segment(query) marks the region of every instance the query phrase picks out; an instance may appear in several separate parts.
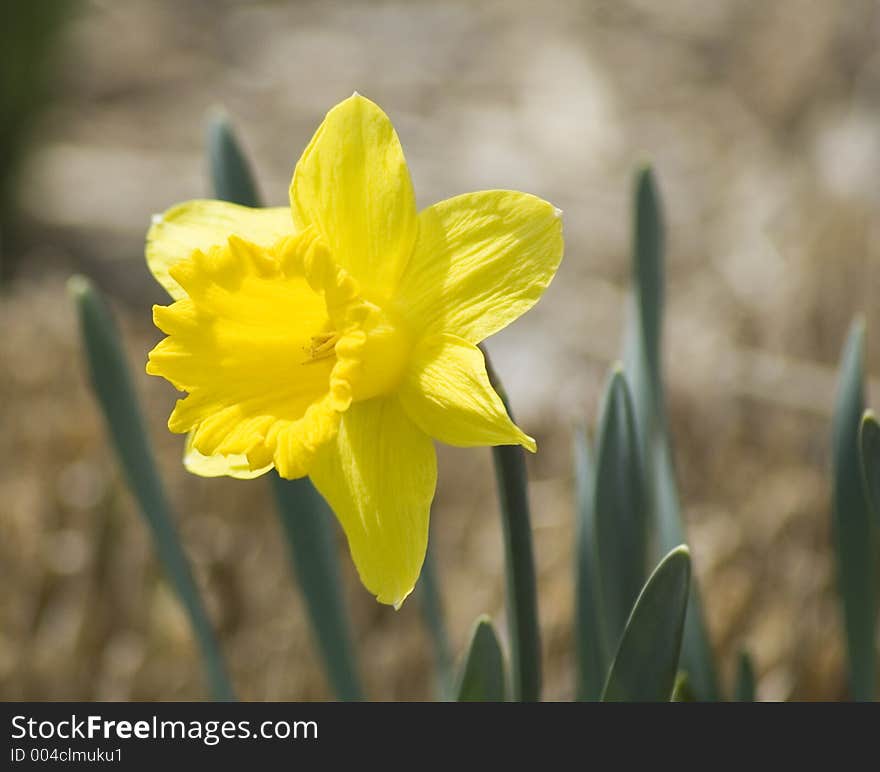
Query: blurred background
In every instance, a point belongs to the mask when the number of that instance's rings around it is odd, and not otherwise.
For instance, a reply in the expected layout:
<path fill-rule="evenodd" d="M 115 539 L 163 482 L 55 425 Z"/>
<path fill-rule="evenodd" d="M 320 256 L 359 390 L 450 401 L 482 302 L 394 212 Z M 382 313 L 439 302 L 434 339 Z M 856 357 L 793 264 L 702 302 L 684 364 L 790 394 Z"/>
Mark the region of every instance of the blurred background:
<path fill-rule="evenodd" d="M 312 644 L 266 481 L 205 480 L 186 474 L 180 463 L 183 439 L 164 428 L 176 394 L 166 382 L 143 374 L 146 353 L 161 336 L 151 325 L 150 305 L 164 300 L 143 262 L 143 240 L 151 215 L 181 200 L 209 195 L 203 141 L 208 111 L 222 104 L 238 128 L 268 204 L 284 204 L 292 167 L 328 108 L 357 90 L 380 104 L 393 119 L 406 151 L 420 206 L 463 192 L 490 187 L 526 190 L 565 210 L 567 254 L 556 281 L 536 309 L 488 343 L 521 425 L 538 439 L 540 452 L 529 459 L 547 698 L 572 698 L 573 517 L 570 451 L 573 424 L 594 425 L 606 373 L 620 351 L 628 278 L 632 171 L 644 157 L 654 161 L 668 220 L 666 367 L 676 460 L 692 550 L 722 675 L 730 683 L 736 651 L 745 644 L 755 657 L 761 698 L 834 699 L 844 694 L 841 632 L 831 563 L 828 447 L 837 360 L 850 320 L 860 312 L 868 319 L 868 372 L 878 366 L 880 254 L 880 6 L 872 1 L 651 0 L 378 2 L 14 0 L 5 4 L 0 50 L 0 208 L 3 283 L 0 306 L 0 699 L 199 699 L 207 693 L 189 627 L 157 565 L 148 534 L 122 481 L 88 386 L 66 280 L 73 271 L 85 273 L 109 294 L 120 323 L 183 537 L 243 699 L 326 699 L 330 693 Z M 489 451 L 442 448 L 431 534 L 452 642 L 460 653 L 474 617 L 488 611 L 504 630 L 503 554 Z M 360 585 L 346 553 L 341 561 L 366 688 L 374 699 L 426 699 L 432 697 L 432 652 L 415 602 L 397 612 L 377 604 Z"/>

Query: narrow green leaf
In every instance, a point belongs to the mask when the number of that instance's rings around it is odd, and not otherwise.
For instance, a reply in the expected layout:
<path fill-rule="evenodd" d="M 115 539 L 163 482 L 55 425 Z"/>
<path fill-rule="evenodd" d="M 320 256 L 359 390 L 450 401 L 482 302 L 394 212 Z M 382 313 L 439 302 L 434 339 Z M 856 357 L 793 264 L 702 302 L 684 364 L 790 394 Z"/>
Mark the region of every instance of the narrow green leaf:
<path fill-rule="evenodd" d="M 637 173 L 634 200 L 633 255 L 634 283 L 632 301 L 632 320 L 627 329 L 625 352 L 626 371 L 632 392 L 637 428 L 645 471 L 646 489 L 658 556 L 686 541 L 677 486 L 666 413 L 662 373 L 662 331 L 664 306 L 664 230 L 660 199 L 651 167 L 645 167 Z M 697 584 L 692 581 L 682 649 L 682 668 L 686 671 L 695 694 L 702 700 L 716 700 L 719 694 L 717 674 Z"/>
<path fill-rule="evenodd" d="M 704 701 L 713 701 L 719 699 L 719 692 L 714 658 L 704 617 L 703 608 L 698 585 L 695 580 L 690 582 L 690 593 L 682 646 L 682 668 L 687 670 L 691 686 L 698 699 Z M 662 525 L 658 529 L 658 542 L 661 551 L 677 543 L 683 543 L 685 538 L 677 487 L 670 448 L 662 437 L 654 453 L 652 475 L 655 513 L 655 517 Z"/>
<path fill-rule="evenodd" d="M 659 195 L 652 170 L 648 165 L 639 170 L 636 180 L 634 210 L 634 262 L 635 280 L 639 310 L 639 328 L 642 340 L 647 372 L 651 386 L 649 392 L 657 404 L 662 393 L 661 341 L 664 309 L 665 241 L 665 231 Z"/>
<path fill-rule="evenodd" d="M 573 452 L 574 458 L 576 513 L 576 539 L 575 562 L 576 583 L 575 636 L 578 679 L 577 686 L 577 699 L 595 701 L 600 698 L 608 666 L 608 655 L 604 647 L 597 583 L 595 521 L 593 505 L 594 499 L 594 472 L 588 437 L 583 427 L 575 431 Z"/>
<path fill-rule="evenodd" d="M 671 702 L 695 702 L 696 698 L 690 686 L 690 681 L 688 675 L 685 671 L 679 671 L 676 675 L 671 698 Z"/>
<path fill-rule="evenodd" d="M 642 472 L 630 394 L 622 369 L 618 366 L 612 371 L 602 405 L 598 442 L 594 499 L 596 567 L 605 651 L 615 651 L 626 622 L 645 581 L 647 556 L 647 524 Z"/>
<path fill-rule="evenodd" d="M 880 525 L 880 425 L 873 411 L 869 409 L 863 415 L 859 437 L 863 480 L 867 501 L 875 519 L 875 528 Z"/>
<path fill-rule="evenodd" d="M 874 642 L 877 609 L 876 598 L 875 534 L 863 483 L 859 445 L 859 429 L 864 406 L 864 323 L 859 319 L 851 328 L 841 359 L 840 376 L 832 429 L 833 501 L 833 530 L 837 562 L 838 589 L 841 597 L 847 644 L 849 685 L 851 696 L 857 700 L 869 700 L 874 697 L 876 685 L 876 658 Z"/>
<path fill-rule="evenodd" d="M 416 593 L 423 618 L 430 634 L 434 650 L 436 690 L 441 700 L 452 699 L 452 661 L 444 617 L 440 589 L 436 573 L 432 543 L 430 539 L 418 583 L 416 587 Z"/>
<path fill-rule="evenodd" d="M 362 695 L 341 584 L 330 509 L 307 478 L 291 481 L 282 479 L 273 471 L 270 475 L 278 512 L 287 542 L 290 559 L 307 607 L 311 627 L 331 685 L 337 697 L 343 700 L 359 700 Z M 207 150 L 215 195 L 220 199 L 251 207 L 260 206 L 256 185 L 248 163 L 225 114 L 218 112 L 210 119 L 207 137 Z"/>
<path fill-rule="evenodd" d="M 669 701 L 672 695 L 679 661 L 690 574 L 690 558 L 688 548 L 682 545 L 672 551 L 662 560 L 648 580 L 630 616 L 608 676 L 603 695 L 603 701 L 648 702 Z"/>
<path fill-rule="evenodd" d="M 109 310 L 98 292 L 86 278 L 74 275 L 67 284 L 76 307 L 93 388 L 106 421 L 108 430 L 125 477 L 154 540 L 158 555 L 171 583 L 186 611 L 201 652 L 213 698 L 220 700 L 233 700 L 234 696 L 222 655 L 175 527 L 173 515 L 160 479 L 117 329 Z"/>
<path fill-rule="evenodd" d="M 745 651 L 741 651 L 739 655 L 734 696 L 735 701 L 742 702 L 756 702 L 756 690 L 754 669 L 750 655 Z"/>
<path fill-rule="evenodd" d="M 479 618 L 474 626 L 457 689 L 457 702 L 476 701 L 500 702 L 505 700 L 505 677 L 502 651 L 497 637 L 489 617 L 484 615 Z"/>
<path fill-rule="evenodd" d="M 206 140 L 211 177 L 214 194 L 218 199 L 252 207 L 258 207 L 260 199 L 256 184 L 251 169 L 232 128 L 225 112 L 217 109 L 209 118 Z"/>
<path fill-rule="evenodd" d="M 502 517 L 506 562 L 507 596 L 511 649 L 512 693 L 515 701 L 539 701 L 541 688 L 540 642 L 538 622 L 536 581 L 528 498 L 527 476 L 524 452 L 521 447 L 506 445 L 492 448 Z M 502 400 L 509 415 L 513 418 L 507 396 L 492 366 L 484 346 L 483 349 L 490 381 Z"/>
<path fill-rule="evenodd" d="M 363 696 L 358 676 L 341 584 L 333 531 L 332 513 L 322 498 L 307 479 L 285 480 L 273 472 L 270 477 L 293 568 L 308 609 L 312 630 L 330 682 L 336 696 L 341 700 L 360 700 Z"/>

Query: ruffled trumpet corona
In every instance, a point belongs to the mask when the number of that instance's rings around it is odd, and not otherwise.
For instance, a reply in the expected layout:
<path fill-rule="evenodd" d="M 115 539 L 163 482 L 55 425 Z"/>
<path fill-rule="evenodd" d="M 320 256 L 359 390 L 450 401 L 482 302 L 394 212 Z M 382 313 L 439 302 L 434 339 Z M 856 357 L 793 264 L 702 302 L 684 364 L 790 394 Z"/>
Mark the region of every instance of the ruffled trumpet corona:
<path fill-rule="evenodd" d="M 417 581 L 427 546 L 429 511 L 437 480 L 434 439 L 456 446 L 519 444 L 534 452 L 536 443 L 511 421 L 489 381 L 478 343 L 519 317 L 539 299 L 556 272 L 563 253 L 561 213 L 546 201 L 520 192 L 493 190 L 460 195 L 417 212 L 412 185 L 398 136 L 382 109 L 357 93 L 329 111 L 296 166 L 290 189 L 290 207 L 254 209 L 214 200 L 188 201 L 155 218 L 147 236 L 146 259 L 152 273 L 172 297 L 171 305 L 154 307 L 154 322 L 166 336 L 150 353 L 146 372 L 163 377 L 187 395 L 178 401 L 168 421 L 170 431 L 188 434 L 184 462 L 191 473 L 251 478 L 273 469 L 286 478 L 309 477 L 342 523 L 360 579 L 379 601 L 399 607 Z"/>

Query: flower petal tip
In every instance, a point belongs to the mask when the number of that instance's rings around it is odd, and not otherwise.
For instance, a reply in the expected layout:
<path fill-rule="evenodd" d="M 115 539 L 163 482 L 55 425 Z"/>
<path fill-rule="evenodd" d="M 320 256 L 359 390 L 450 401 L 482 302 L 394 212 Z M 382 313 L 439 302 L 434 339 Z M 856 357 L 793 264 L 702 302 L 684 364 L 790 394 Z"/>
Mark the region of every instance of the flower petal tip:
<path fill-rule="evenodd" d="M 404 594 L 401 598 L 389 604 L 396 610 L 394 611 L 399 611 L 405 601 L 412 591 L 412 588 Z"/>
<path fill-rule="evenodd" d="M 398 594 L 398 591 L 379 592 L 375 597 L 377 602 L 383 605 L 390 606 L 396 611 L 400 610 L 414 589 L 415 584 L 406 591 Z"/>
<path fill-rule="evenodd" d="M 563 210 L 557 207 L 554 207 L 554 214 L 557 218 L 561 219 L 562 218 L 564 213 Z"/>

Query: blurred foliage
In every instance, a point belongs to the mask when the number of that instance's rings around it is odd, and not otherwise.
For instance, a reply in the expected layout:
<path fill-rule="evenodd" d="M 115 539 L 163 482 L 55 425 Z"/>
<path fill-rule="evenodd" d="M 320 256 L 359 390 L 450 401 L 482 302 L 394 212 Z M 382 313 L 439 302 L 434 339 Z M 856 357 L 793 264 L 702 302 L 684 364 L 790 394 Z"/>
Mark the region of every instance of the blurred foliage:
<path fill-rule="evenodd" d="M 734 693 L 734 700 L 742 702 L 753 702 L 757 700 L 754 667 L 752 660 L 748 652 L 741 652 L 738 660 Z"/>
<path fill-rule="evenodd" d="M 848 652 L 850 696 L 857 700 L 871 700 L 876 694 L 876 645 L 875 632 L 877 616 L 877 539 L 874 521 L 870 513 L 859 440 L 859 433 L 864 411 L 864 365 L 865 323 L 858 319 L 852 326 L 841 359 L 839 388 L 833 421 L 832 463 L 833 471 L 833 532 L 836 551 L 838 580 Z"/>
<path fill-rule="evenodd" d="M 484 615 L 475 623 L 464 659 L 457 690 L 457 701 L 483 701 L 502 702 L 505 697 L 505 678 L 503 654 L 496 634 L 489 618 Z"/>
<path fill-rule="evenodd" d="M 66 23 L 72 18 L 78 0 L 4 0 L 0 27 L 0 51 L 3 55 L 0 70 L 0 279 L 5 269 L 4 246 L 15 232 L 15 194 L 17 179 L 25 154 L 32 139 L 35 122 L 48 104 L 53 84 L 53 67 L 56 63 L 60 35 Z"/>
<path fill-rule="evenodd" d="M 665 226 L 660 195 L 652 169 L 645 165 L 635 176 L 632 213 L 632 259 L 633 283 L 629 325 L 626 334 L 624 357 L 631 386 L 645 479 L 646 501 L 654 532 L 654 552 L 658 557 L 686 541 L 666 405 L 662 361 L 662 348 L 665 295 Z M 713 654 L 696 580 L 691 581 L 687 615 L 685 621 L 682 658 L 693 691 L 700 699 L 713 700 L 719 698 L 719 692 Z"/>

